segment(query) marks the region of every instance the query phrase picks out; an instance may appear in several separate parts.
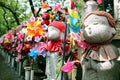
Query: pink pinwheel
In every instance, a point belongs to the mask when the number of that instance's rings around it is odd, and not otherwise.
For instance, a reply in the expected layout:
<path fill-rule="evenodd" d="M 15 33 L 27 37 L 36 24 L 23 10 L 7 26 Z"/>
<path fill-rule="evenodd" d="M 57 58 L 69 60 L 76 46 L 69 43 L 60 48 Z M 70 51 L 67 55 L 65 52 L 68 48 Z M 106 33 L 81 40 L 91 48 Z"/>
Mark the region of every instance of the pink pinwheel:
<path fill-rule="evenodd" d="M 102 0 L 97 0 L 98 5 L 99 4 L 102 4 Z"/>
<path fill-rule="evenodd" d="M 71 61 L 69 61 L 70 57 L 67 62 L 64 66 L 62 66 L 61 70 L 65 72 L 66 72 L 70 73 L 72 70 L 75 62 Z"/>
<path fill-rule="evenodd" d="M 45 43 L 43 42 L 39 42 L 39 45 L 35 45 L 37 51 L 42 52 L 45 50 Z"/>

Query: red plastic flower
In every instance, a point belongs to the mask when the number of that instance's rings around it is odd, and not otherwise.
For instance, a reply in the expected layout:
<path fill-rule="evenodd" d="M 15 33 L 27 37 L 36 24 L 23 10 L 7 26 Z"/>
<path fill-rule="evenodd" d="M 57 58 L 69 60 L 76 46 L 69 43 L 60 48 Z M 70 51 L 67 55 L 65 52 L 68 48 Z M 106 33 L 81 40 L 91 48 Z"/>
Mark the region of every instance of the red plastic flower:
<path fill-rule="evenodd" d="M 12 41 L 13 37 L 12 33 L 10 32 L 9 31 L 6 35 L 6 38 L 10 41 Z"/>

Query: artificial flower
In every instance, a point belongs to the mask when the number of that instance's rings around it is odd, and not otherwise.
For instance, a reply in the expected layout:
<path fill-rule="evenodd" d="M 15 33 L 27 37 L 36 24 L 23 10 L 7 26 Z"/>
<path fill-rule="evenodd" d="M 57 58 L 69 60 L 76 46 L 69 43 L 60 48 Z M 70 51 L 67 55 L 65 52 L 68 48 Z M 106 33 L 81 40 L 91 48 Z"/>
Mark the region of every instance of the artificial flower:
<path fill-rule="evenodd" d="M 99 4 L 102 4 L 102 0 L 97 0 L 98 5 Z"/>
<path fill-rule="evenodd" d="M 32 41 L 32 36 L 27 36 L 26 39 L 28 41 Z"/>
<path fill-rule="evenodd" d="M 26 21 L 24 21 L 23 24 L 23 26 L 27 26 L 28 22 Z"/>
<path fill-rule="evenodd" d="M 18 40 L 22 40 L 23 38 L 24 37 L 22 33 L 17 33 L 17 38 Z"/>
<path fill-rule="evenodd" d="M 81 48 L 86 49 L 87 47 L 87 46 L 86 42 L 82 41 L 81 40 L 80 46 Z"/>
<path fill-rule="evenodd" d="M 72 70 L 75 62 L 73 61 L 69 61 L 70 58 L 69 58 L 66 64 L 62 66 L 61 70 L 65 72 L 66 72 L 70 73 Z"/>
<path fill-rule="evenodd" d="M 32 22 L 36 21 L 35 20 L 35 17 L 31 17 L 30 20 Z"/>
<path fill-rule="evenodd" d="M 18 44 L 17 48 L 16 46 L 16 51 L 20 53 L 22 50 L 22 44 Z"/>
<path fill-rule="evenodd" d="M 47 30 L 48 26 L 45 24 L 41 27 L 43 27 L 43 30 Z"/>
<path fill-rule="evenodd" d="M 84 50 L 88 47 L 86 42 L 82 41 L 81 41 L 79 45 L 82 49 L 82 52 L 84 52 Z"/>
<path fill-rule="evenodd" d="M 53 10 L 58 11 L 61 9 L 61 4 L 60 3 L 56 3 L 54 7 L 53 6 Z"/>
<path fill-rule="evenodd" d="M 42 53 L 45 49 L 45 43 L 43 42 L 39 42 L 39 45 L 35 45 L 37 51 L 41 52 Z"/>
<path fill-rule="evenodd" d="M 43 38 L 47 38 L 47 32 L 43 32 L 42 37 Z"/>
<path fill-rule="evenodd" d="M 42 22 L 42 17 L 37 17 L 37 21 L 38 21 Z"/>
<path fill-rule="evenodd" d="M 13 37 L 12 32 L 8 32 L 6 35 L 6 38 L 10 41 L 12 41 Z"/>
<path fill-rule="evenodd" d="M 39 42 L 39 36 L 35 36 L 35 42 Z"/>
<path fill-rule="evenodd" d="M 15 60 L 17 61 L 15 62 L 19 62 L 21 58 L 22 55 L 19 53 L 18 54 Z"/>
<path fill-rule="evenodd" d="M 31 52 L 29 53 L 29 57 L 30 56 L 34 59 L 38 58 L 37 57 L 38 54 L 39 56 L 40 52 L 35 49 L 37 48 L 32 48 Z"/>
<path fill-rule="evenodd" d="M 22 28 L 21 32 L 25 34 L 27 34 L 28 30 L 27 32 L 27 28 Z"/>

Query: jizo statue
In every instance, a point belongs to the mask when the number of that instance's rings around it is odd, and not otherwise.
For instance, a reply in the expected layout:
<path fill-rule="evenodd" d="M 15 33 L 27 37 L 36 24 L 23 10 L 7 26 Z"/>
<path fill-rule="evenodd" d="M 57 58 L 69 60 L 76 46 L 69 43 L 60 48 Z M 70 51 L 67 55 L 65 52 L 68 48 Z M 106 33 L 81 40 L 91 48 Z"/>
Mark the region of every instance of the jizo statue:
<path fill-rule="evenodd" d="M 54 21 L 48 25 L 48 36 L 47 34 L 48 41 L 46 43 L 46 50 L 48 51 L 46 57 L 46 71 L 47 79 L 44 80 L 60 80 L 60 76 L 57 77 L 57 75 L 59 75 L 56 70 L 57 70 L 58 59 L 61 57 L 59 53 L 63 53 L 61 52 L 62 50 L 61 51 L 62 46 L 62 42 L 61 39 L 63 38 L 64 34 L 65 24 L 62 22 L 58 21 Z"/>
<path fill-rule="evenodd" d="M 84 0 L 84 3 L 82 13 L 82 20 L 84 16 L 88 13 L 92 11 L 96 11 L 98 9 L 98 5 L 96 1 L 97 0 Z"/>
<path fill-rule="evenodd" d="M 114 21 L 112 16 L 108 13 L 103 11 L 94 11 L 89 13 L 84 17 L 83 24 L 83 35 L 85 39 L 87 46 L 86 50 L 84 51 L 82 56 L 81 63 L 83 71 L 82 80 L 120 80 L 120 60 L 119 62 L 118 58 L 120 55 L 119 51 L 118 50 L 115 46 L 111 44 L 111 42 L 113 38 L 116 33 L 115 21 Z"/>

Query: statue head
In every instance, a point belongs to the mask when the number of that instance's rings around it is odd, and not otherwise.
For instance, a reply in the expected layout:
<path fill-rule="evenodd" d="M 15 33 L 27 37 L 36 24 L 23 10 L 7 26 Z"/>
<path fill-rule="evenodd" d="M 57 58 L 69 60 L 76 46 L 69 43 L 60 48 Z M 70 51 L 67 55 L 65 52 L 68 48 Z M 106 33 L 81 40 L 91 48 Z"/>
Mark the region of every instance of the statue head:
<path fill-rule="evenodd" d="M 85 39 L 88 43 L 105 43 L 111 41 L 113 37 L 116 33 L 115 24 L 115 22 L 112 16 L 108 13 L 104 11 L 94 11 L 90 13 L 89 13 L 84 17 L 83 24 L 83 35 Z"/>
<path fill-rule="evenodd" d="M 63 38 L 63 34 L 65 29 L 65 24 L 63 22 L 57 21 L 53 21 L 53 22 L 49 24 L 48 29 L 48 35 L 47 36 L 49 40 L 61 40 L 59 39 Z"/>

